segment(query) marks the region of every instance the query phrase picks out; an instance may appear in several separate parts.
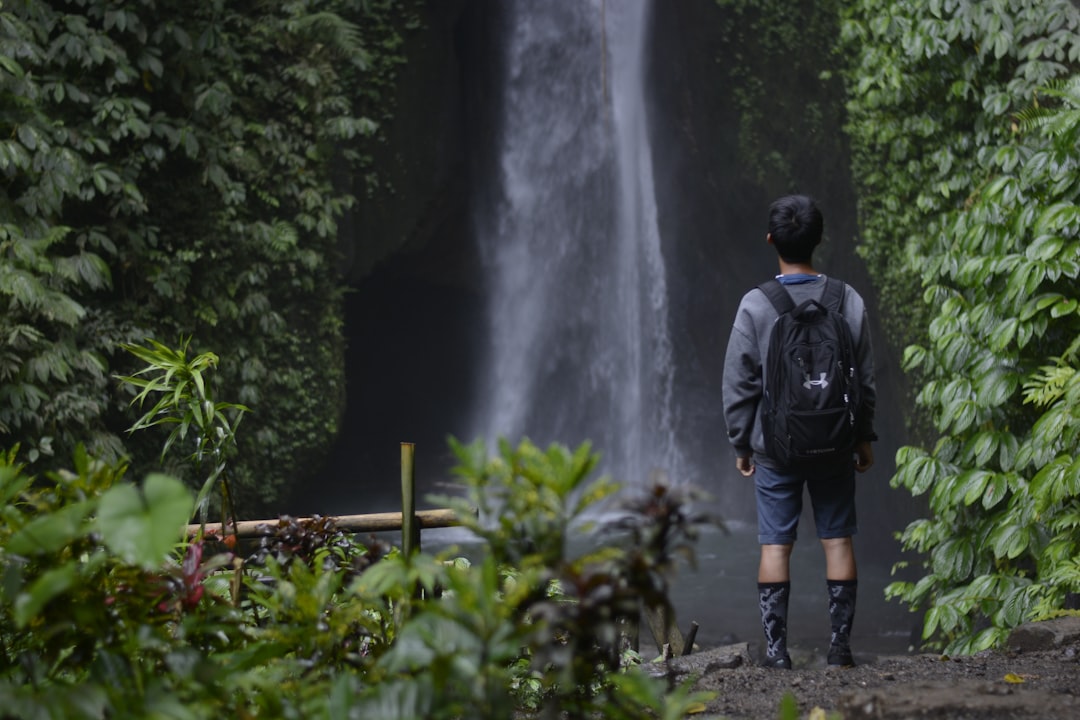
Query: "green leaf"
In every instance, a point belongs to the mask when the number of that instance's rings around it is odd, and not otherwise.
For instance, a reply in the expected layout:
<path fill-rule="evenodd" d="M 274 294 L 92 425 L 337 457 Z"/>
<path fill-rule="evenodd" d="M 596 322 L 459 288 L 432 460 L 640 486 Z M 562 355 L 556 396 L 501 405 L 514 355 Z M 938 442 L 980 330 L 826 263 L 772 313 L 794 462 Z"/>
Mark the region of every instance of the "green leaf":
<path fill-rule="evenodd" d="M 34 619 L 49 602 L 69 589 L 75 582 L 77 574 L 77 566 L 72 562 L 59 567 L 49 570 L 36 579 L 25 591 L 16 596 L 14 604 L 14 617 L 17 627 L 23 628 Z"/>
<path fill-rule="evenodd" d="M 1080 207 L 1068 202 L 1059 202 L 1051 205 L 1042 212 L 1036 221 L 1035 230 L 1040 234 L 1057 232 L 1075 225 L 1080 221 Z"/>
<path fill-rule="evenodd" d="M 1003 499 L 1008 489 L 1008 480 L 1006 476 L 995 473 L 988 483 L 982 501 L 984 508 L 991 509 Z"/>
<path fill-rule="evenodd" d="M 1042 235 L 1034 240 L 1025 250 L 1025 254 L 1029 259 L 1036 260 L 1046 261 L 1050 260 L 1060 252 L 1066 241 L 1063 237 L 1056 235 Z"/>
<path fill-rule="evenodd" d="M 933 458 L 926 456 L 922 456 L 915 459 L 901 467 L 897 475 L 897 481 L 907 487 L 913 495 L 920 495 L 931 487 L 938 475 L 940 468 Z"/>
<path fill-rule="evenodd" d="M 1080 304 L 1076 299 L 1063 299 L 1052 306 L 1050 314 L 1052 318 L 1056 319 L 1075 314 Z"/>
<path fill-rule="evenodd" d="M 995 556 L 1000 559 L 1014 559 L 1026 550 L 1030 541 L 1030 534 L 1026 527 L 1014 524 L 1005 524 L 1000 526 L 991 534 L 989 539 Z"/>
<path fill-rule="evenodd" d="M 910 371 L 922 366 L 927 355 L 926 351 L 922 346 L 912 345 L 905 348 L 902 363 L 902 368 L 906 371 Z"/>
<path fill-rule="evenodd" d="M 1016 335 L 1019 322 L 1018 318 L 1009 318 L 998 325 L 989 338 L 989 346 L 992 351 L 999 352 L 1005 349 L 1013 340 Z"/>
<path fill-rule="evenodd" d="M 163 474 L 149 474 L 141 488 L 126 484 L 113 487 L 102 496 L 96 525 L 107 547 L 127 562 L 149 569 L 157 568 L 180 539 L 183 527 L 191 517 L 193 505 L 191 494 L 179 480 Z"/>
<path fill-rule="evenodd" d="M 957 477 L 958 484 L 956 496 L 965 505 L 971 505 L 983 497 L 986 487 L 993 477 L 993 473 L 983 470 L 970 470 Z"/>
<path fill-rule="evenodd" d="M 951 538 L 935 548 L 932 554 L 932 566 L 935 574 L 941 576 L 957 580 L 966 578 L 971 573 L 974 561 L 974 551 L 970 540 L 963 538 Z"/>
<path fill-rule="evenodd" d="M 1001 368 L 995 368 L 976 378 L 975 388 L 978 399 L 982 404 L 991 407 L 1000 406 L 1007 402 L 1020 385 L 1020 377 L 1017 373 Z"/>
<path fill-rule="evenodd" d="M 83 521 L 93 508 L 94 503 L 90 501 L 83 501 L 65 506 L 55 511 L 41 515 L 30 522 L 13 535 L 7 545 L 7 550 L 13 554 L 27 555 L 56 552 L 86 533 Z"/>
<path fill-rule="evenodd" d="M 26 490 L 30 485 L 32 481 L 32 476 L 22 473 L 19 467 L 10 465 L 0 465 L 0 507 L 6 506 L 17 496 Z M 0 458 L 2 458 L 2 453 L 0 453 Z"/>

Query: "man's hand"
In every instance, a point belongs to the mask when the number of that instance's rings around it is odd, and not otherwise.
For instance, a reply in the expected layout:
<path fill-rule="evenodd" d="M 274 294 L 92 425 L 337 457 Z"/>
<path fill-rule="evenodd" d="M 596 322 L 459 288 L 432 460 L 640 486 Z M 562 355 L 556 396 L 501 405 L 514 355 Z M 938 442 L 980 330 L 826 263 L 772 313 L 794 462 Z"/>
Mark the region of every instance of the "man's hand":
<path fill-rule="evenodd" d="M 748 477 L 753 476 L 755 469 L 755 467 L 750 456 L 745 457 L 736 457 L 736 466 L 738 470 L 743 476 Z"/>
<path fill-rule="evenodd" d="M 873 450 L 870 441 L 862 441 L 855 446 L 854 451 L 854 463 L 856 471 L 861 473 L 866 471 L 873 465 L 874 460 Z"/>

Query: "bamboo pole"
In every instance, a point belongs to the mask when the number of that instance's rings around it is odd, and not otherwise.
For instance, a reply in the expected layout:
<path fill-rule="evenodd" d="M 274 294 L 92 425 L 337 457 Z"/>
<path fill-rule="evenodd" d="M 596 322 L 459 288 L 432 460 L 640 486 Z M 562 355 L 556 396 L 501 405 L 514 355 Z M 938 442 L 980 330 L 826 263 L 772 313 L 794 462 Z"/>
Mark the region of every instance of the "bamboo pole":
<path fill-rule="evenodd" d="M 402 551 L 407 559 L 420 550 L 420 529 L 415 508 L 415 484 L 414 461 L 415 447 L 413 443 L 401 442 L 401 480 L 402 502 L 401 522 L 402 536 Z"/>
<path fill-rule="evenodd" d="M 404 529 L 403 512 L 386 512 L 354 515 L 332 516 L 338 529 L 355 532 L 378 532 Z M 446 508 L 414 511 L 416 530 L 453 527 L 461 525 L 460 519 L 454 510 Z M 260 520 L 240 521 L 236 523 L 235 534 L 240 538 L 250 538 L 262 535 L 259 529 L 261 526 L 274 527 L 280 520 Z M 222 535 L 222 523 L 206 523 L 206 533 Z M 201 524 L 189 524 L 186 529 L 188 537 L 196 535 L 200 529 Z M 300 518 L 301 522 L 312 518 Z"/>

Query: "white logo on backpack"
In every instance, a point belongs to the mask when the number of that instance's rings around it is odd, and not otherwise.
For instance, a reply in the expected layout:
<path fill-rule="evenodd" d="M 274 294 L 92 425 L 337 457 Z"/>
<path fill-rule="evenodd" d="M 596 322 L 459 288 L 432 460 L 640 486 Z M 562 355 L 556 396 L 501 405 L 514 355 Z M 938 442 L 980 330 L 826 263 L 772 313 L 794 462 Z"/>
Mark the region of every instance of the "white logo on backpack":
<path fill-rule="evenodd" d="M 822 372 L 821 371 L 819 380 L 812 380 L 808 374 L 804 374 L 804 379 L 803 388 L 810 389 L 816 386 L 821 389 L 825 389 L 830 385 L 826 378 L 826 373 Z"/>

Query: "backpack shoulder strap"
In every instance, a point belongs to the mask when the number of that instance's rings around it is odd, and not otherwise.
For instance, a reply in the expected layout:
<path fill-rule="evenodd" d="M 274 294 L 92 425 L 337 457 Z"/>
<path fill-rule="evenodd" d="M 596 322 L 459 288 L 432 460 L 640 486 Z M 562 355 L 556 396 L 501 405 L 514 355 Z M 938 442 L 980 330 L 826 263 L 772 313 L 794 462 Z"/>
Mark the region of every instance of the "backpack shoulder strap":
<path fill-rule="evenodd" d="M 821 300 L 821 304 L 830 310 L 842 315 L 843 313 L 843 299 L 845 288 L 846 287 L 844 282 L 826 277 L 822 296 Z"/>
<path fill-rule="evenodd" d="M 787 291 L 779 281 L 774 278 L 757 286 L 768 298 L 780 316 L 794 309 L 794 303 Z"/>

